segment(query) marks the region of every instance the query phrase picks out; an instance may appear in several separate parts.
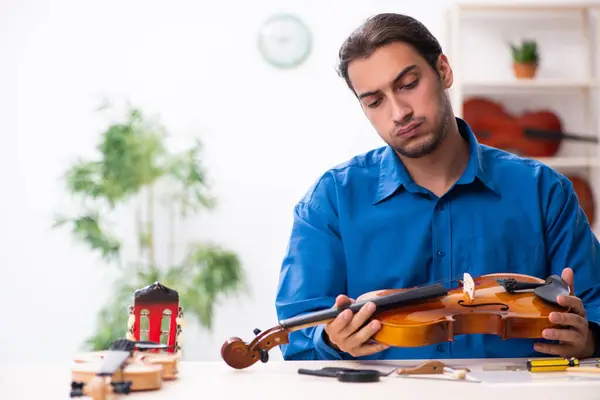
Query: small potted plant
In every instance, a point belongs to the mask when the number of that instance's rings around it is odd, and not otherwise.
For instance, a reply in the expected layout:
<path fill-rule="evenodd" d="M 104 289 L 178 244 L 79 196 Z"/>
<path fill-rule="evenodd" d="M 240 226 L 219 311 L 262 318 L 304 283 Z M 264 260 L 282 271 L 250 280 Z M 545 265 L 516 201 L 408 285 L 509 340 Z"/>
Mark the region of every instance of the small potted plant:
<path fill-rule="evenodd" d="M 539 58 L 537 43 L 531 40 L 523 40 L 520 46 L 514 44 L 510 44 L 512 51 L 514 75 L 519 79 L 530 79 L 535 77 L 538 68 Z"/>

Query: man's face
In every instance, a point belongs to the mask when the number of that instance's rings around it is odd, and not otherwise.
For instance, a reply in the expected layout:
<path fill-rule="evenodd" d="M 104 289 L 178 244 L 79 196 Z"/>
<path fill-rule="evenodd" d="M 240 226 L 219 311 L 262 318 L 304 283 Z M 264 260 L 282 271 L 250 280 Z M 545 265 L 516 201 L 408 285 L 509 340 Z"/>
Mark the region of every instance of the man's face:
<path fill-rule="evenodd" d="M 452 114 L 450 104 L 444 92 L 452 83 L 452 73 L 445 56 L 441 56 L 438 62 L 441 77 L 428 65 L 424 58 L 408 44 L 396 42 L 377 49 L 368 59 L 353 60 L 349 65 L 348 72 L 351 83 L 359 99 L 364 112 L 382 139 L 402 156 L 413 158 L 423 157 L 434 151 L 446 136 L 447 126 Z"/>

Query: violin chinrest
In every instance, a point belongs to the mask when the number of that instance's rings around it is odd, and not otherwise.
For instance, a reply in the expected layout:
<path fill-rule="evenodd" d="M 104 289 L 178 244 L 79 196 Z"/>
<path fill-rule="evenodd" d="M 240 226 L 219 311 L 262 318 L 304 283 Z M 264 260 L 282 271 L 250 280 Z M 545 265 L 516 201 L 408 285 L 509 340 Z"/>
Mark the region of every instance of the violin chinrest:
<path fill-rule="evenodd" d="M 557 299 L 560 296 L 566 296 L 570 295 L 570 289 L 568 284 L 560 277 L 556 275 L 553 275 L 548 278 L 549 283 L 545 285 L 540 286 L 534 289 L 534 293 L 539 297 L 544 300 L 552 304 L 559 306 Z"/>

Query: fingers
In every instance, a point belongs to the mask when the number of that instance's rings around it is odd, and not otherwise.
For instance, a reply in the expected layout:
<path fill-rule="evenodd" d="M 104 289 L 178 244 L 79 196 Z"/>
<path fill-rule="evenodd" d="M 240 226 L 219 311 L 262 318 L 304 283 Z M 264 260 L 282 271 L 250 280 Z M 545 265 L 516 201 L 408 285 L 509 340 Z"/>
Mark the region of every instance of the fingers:
<path fill-rule="evenodd" d="M 372 336 L 381 328 L 381 322 L 376 320 L 372 320 L 366 325 L 355 333 L 349 335 L 346 339 L 346 346 L 353 349 L 362 345 L 369 341 Z"/>
<path fill-rule="evenodd" d="M 583 317 L 586 317 L 586 312 L 581 299 L 575 296 L 558 296 L 557 301 L 560 305 L 565 307 L 569 307 L 571 312 L 573 312 Z"/>
<path fill-rule="evenodd" d="M 348 297 L 344 295 L 341 295 L 337 296 L 334 307 L 340 307 L 346 305 L 351 304 L 355 302 L 355 300 Z"/>
<path fill-rule="evenodd" d="M 573 294 L 574 292 L 574 273 L 572 269 L 567 267 L 563 269 L 561 276 L 562 279 L 568 284 L 570 289 L 570 293 Z"/>
<path fill-rule="evenodd" d="M 573 351 L 573 346 L 568 346 L 560 344 L 555 344 L 537 343 L 533 346 L 535 350 L 541 353 L 547 354 L 556 355 L 562 358 L 569 358 Z"/>
<path fill-rule="evenodd" d="M 371 316 L 375 310 L 375 304 L 371 302 L 368 302 L 360 309 L 352 319 L 349 324 L 344 327 L 341 333 L 343 336 L 347 337 L 351 335 L 359 329 Z M 372 327 L 379 329 L 379 325 Z M 371 323 L 379 322 L 377 321 L 372 321 Z"/>
<path fill-rule="evenodd" d="M 345 328 L 348 323 L 352 320 L 353 314 L 351 310 L 347 309 L 341 313 L 331 322 L 324 328 L 330 337 Z M 344 295 L 339 295 L 336 299 L 334 306 L 334 308 L 354 303 L 354 300 Z"/>
<path fill-rule="evenodd" d="M 544 339 L 554 340 L 558 340 L 564 343 L 576 345 L 585 341 L 585 336 L 579 330 L 571 329 L 547 329 L 542 332 Z"/>
<path fill-rule="evenodd" d="M 381 323 L 376 320 L 370 321 L 367 325 L 366 323 L 372 315 L 376 308 L 374 303 L 368 302 L 355 314 L 350 310 L 345 310 L 341 313 L 331 322 L 326 325 L 325 328 L 329 341 L 341 350 L 348 353 L 353 356 L 359 356 L 372 354 L 386 349 L 390 346 L 372 342 L 371 338 L 381 327 Z M 354 301 L 344 296 L 339 296 L 336 299 L 336 306 L 344 305 Z"/>
<path fill-rule="evenodd" d="M 341 343 L 347 340 L 349 336 L 354 334 L 367 320 L 371 316 L 375 309 L 375 305 L 369 301 L 355 314 L 350 310 L 345 310 L 341 313 L 331 322 L 325 327 L 325 329 L 331 340 L 339 347 Z M 375 327 L 371 326 L 371 330 L 376 329 L 371 334 L 371 335 L 379 329 L 378 324 Z M 356 337 L 351 347 L 354 347 L 358 345 Z M 365 337 L 364 331 L 359 337 L 360 338 Z M 379 323 L 376 321 L 372 321 L 372 323 Z M 345 347 L 349 347 L 346 343 Z M 363 341 L 364 343 L 368 338 Z"/>
<path fill-rule="evenodd" d="M 550 313 L 549 320 L 555 324 L 573 328 L 579 332 L 579 333 L 584 334 L 588 331 L 588 323 L 585 317 L 575 313 L 554 313 Z M 556 328 L 551 330 L 557 330 Z"/>
<path fill-rule="evenodd" d="M 352 356 L 357 357 L 369 355 L 380 352 L 390 347 L 382 344 L 374 343 L 376 344 L 366 344 L 359 347 L 354 348 L 349 352 Z"/>

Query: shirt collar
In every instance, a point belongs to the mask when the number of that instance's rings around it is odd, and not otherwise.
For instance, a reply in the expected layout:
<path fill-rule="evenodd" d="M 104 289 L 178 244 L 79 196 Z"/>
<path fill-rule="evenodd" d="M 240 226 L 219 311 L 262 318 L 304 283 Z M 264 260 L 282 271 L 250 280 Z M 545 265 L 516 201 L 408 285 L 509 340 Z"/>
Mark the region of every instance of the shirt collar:
<path fill-rule="evenodd" d="M 379 184 L 378 184 L 374 200 L 375 204 L 380 202 L 395 193 L 398 189 L 403 187 L 407 190 L 413 192 L 420 192 L 427 193 L 424 189 L 416 185 L 401 161 L 393 149 L 388 145 L 383 152 L 380 164 Z M 469 143 L 470 155 L 469 162 L 463 174 L 456 183 L 456 185 L 472 184 L 476 179 L 499 196 L 499 191 L 492 179 L 491 172 L 485 163 L 485 160 L 482 155 L 482 148 L 476 138 L 469 125 L 461 118 L 455 117 L 458 125 L 459 132 Z"/>

